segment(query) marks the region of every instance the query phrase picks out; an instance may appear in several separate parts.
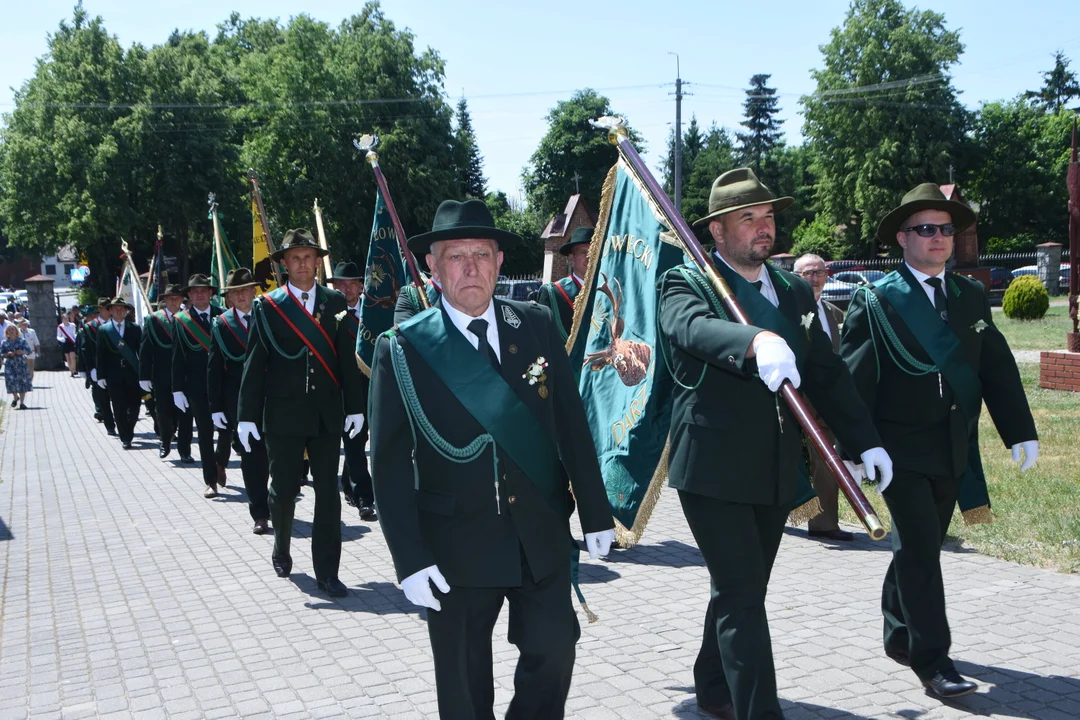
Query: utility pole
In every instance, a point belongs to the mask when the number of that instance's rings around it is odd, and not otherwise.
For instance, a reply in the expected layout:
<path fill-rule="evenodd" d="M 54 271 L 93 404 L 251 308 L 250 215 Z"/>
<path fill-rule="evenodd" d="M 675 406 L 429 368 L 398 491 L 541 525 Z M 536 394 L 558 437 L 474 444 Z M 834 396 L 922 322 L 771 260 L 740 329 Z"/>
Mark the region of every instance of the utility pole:
<path fill-rule="evenodd" d="M 677 63 L 677 75 L 675 83 L 676 112 L 675 129 L 674 170 L 674 202 L 675 208 L 682 212 L 681 200 L 682 196 L 682 150 L 681 127 L 681 104 L 683 96 L 682 88 L 681 71 L 678 53 L 668 51 L 668 54 L 675 55 Z"/>

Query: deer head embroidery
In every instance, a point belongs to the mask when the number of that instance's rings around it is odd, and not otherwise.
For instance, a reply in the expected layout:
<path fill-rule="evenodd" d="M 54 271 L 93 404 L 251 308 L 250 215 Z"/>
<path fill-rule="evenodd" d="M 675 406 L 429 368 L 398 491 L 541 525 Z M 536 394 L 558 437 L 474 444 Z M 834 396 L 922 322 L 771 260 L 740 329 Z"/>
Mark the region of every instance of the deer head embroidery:
<path fill-rule="evenodd" d="M 365 281 L 365 288 L 363 293 L 365 306 L 370 307 L 377 306 L 388 309 L 393 309 L 397 301 L 399 290 L 399 284 L 397 273 L 388 253 L 385 249 L 379 248 L 374 262 L 368 269 Z M 388 279 L 392 284 L 391 294 L 381 297 L 376 297 L 371 294 Z"/>
<path fill-rule="evenodd" d="M 624 385 L 631 387 L 640 383 L 646 376 L 651 360 L 651 348 L 645 343 L 622 339 L 625 323 L 624 319 L 619 317 L 622 295 L 621 285 L 618 279 L 614 279 L 615 289 L 613 293 L 606 274 L 600 273 L 605 283 L 597 289 L 609 297 L 613 308 L 607 318 L 611 328 L 612 343 L 604 351 L 591 353 L 585 358 L 583 365 L 591 365 L 591 371 L 599 371 L 609 365 L 614 367 Z"/>

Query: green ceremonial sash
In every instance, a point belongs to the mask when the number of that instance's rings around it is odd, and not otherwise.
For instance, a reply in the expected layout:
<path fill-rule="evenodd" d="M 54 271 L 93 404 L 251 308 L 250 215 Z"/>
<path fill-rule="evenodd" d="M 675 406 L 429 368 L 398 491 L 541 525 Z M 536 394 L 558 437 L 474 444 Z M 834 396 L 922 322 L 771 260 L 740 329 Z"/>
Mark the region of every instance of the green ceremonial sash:
<path fill-rule="evenodd" d="M 137 352 L 131 348 L 131 346 L 121 338 L 114 324 L 112 322 L 102 326 L 105 335 L 113 346 L 134 370 L 137 374 L 139 370 L 139 362 Z"/>
<path fill-rule="evenodd" d="M 180 334 L 180 336 L 191 351 L 201 351 L 209 352 L 211 341 L 210 335 L 196 319 L 191 315 L 189 310 L 185 309 L 174 316 L 176 321 L 185 332 Z"/>
<path fill-rule="evenodd" d="M 279 288 L 262 296 L 262 300 L 283 320 L 320 363 L 336 386 L 340 386 L 340 382 L 334 369 L 337 359 L 337 354 L 335 345 L 319 321 L 309 313 L 302 303 L 286 288 Z M 318 285 L 313 289 L 316 294 L 316 304 L 318 304 Z"/>
<path fill-rule="evenodd" d="M 172 346 L 172 334 L 168 328 L 169 321 L 165 311 L 160 310 L 150 314 L 150 320 L 147 325 L 151 339 L 156 345 L 162 349 L 170 349 Z M 167 342 L 161 339 L 160 332 L 163 332 L 167 338 Z"/>
<path fill-rule="evenodd" d="M 249 329 L 245 328 L 234 308 L 220 315 L 212 327 L 212 332 L 218 343 L 223 355 L 232 362 L 242 363 L 245 359 L 248 341 Z M 226 341 L 221 329 L 223 325 L 226 331 L 233 339 L 232 345 L 239 346 L 239 350 L 234 352 L 234 348 L 230 348 L 230 343 Z"/>
<path fill-rule="evenodd" d="M 437 308 L 430 308 L 400 325 L 398 331 L 465 408 L 533 482 L 558 513 L 560 508 L 558 496 L 561 489 L 558 454 L 554 441 L 536 417 L 503 378 L 457 329 L 445 312 Z"/>
<path fill-rule="evenodd" d="M 575 301 L 580 289 L 571 277 L 564 277 L 558 281 L 547 284 L 545 288 L 551 310 L 554 316 L 554 322 L 564 343 L 569 337 L 571 328 L 564 327 L 559 309 L 561 303 L 567 303 L 571 310 L 571 317 L 573 314 Z"/>
<path fill-rule="evenodd" d="M 874 284 L 895 310 L 921 347 L 925 350 L 954 393 L 967 424 L 969 440 L 967 469 L 961 479 L 958 501 L 965 518 L 985 517 L 986 513 L 967 513 L 991 505 L 982 466 L 978 440 L 978 422 L 982 404 L 981 383 L 975 371 L 967 361 L 958 337 L 937 313 L 917 281 L 907 273 L 894 271 Z"/>

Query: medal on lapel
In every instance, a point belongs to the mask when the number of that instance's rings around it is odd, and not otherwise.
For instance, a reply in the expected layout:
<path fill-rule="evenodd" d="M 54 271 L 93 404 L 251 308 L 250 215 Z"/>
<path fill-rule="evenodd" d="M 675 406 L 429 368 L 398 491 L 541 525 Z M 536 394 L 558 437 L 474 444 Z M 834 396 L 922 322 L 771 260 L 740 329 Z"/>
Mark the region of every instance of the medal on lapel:
<path fill-rule="evenodd" d="M 540 355 L 533 364 L 532 362 L 528 367 L 522 378 L 527 380 L 530 386 L 539 385 L 537 391 L 542 400 L 548 397 L 549 392 L 545 384 L 547 377 L 545 371 L 548 366 L 546 359 Z"/>

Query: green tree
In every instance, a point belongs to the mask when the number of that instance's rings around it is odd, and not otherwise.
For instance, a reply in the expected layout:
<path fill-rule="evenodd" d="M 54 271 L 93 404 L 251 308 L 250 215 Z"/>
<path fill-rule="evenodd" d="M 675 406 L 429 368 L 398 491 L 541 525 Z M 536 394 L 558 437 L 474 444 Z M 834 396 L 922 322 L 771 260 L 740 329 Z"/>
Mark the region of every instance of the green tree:
<path fill-rule="evenodd" d="M 806 144 L 798 146 L 782 146 L 771 151 L 765 159 L 764 167 L 768 170 L 763 179 L 777 197 L 790 196 L 794 198 L 794 204 L 776 216 L 777 232 L 777 251 L 787 250 L 795 239 L 795 230 L 800 224 L 812 222 L 815 218 L 814 199 L 816 180 L 813 170 L 813 153 Z"/>
<path fill-rule="evenodd" d="M 689 175 L 686 189 L 684 193 L 682 213 L 687 222 L 693 222 L 708 214 L 708 201 L 712 185 L 715 179 L 725 172 L 737 167 L 736 153 L 730 135 L 722 128 L 713 123 L 704 137 L 701 150 L 697 153 L 692 167 L 683 171 Z"/>
<path fill-rule="evenodd" d="M 744 133 L 737 133 L 741 162 L 750 167 L 764 180 L 763 172 L 763 162 L 768 155 L 783 144 L 783 133 L 779 130 L 783 121 L 775 117 L 779 110 L 775 89 L 768 87 L 769 74 L 754 74 L 750 80 L 750 86 L 746 91 L 747 98 L 744 102 L 744 119 L 740 124 L 748 130 Z"/>
<path fill-rule="evenodd" d="M 485 198 L 485 202 L 492 214 L 497 227 L 520 235 L 524 241 L 521 245 L 505 253 L 501 274 L 509 276 L 539 276 L 543 268 L 544 241 L 539 237 L 543 226 L 542 218 L 530 208 L 514 208 L 503 191 L 488 193 Z"/>
<path fill-rule="evenodd" d="M 1040 90 L 1024 92 L 1023 97 L 1048 113 L 1058 113 L 1071 98 L 1080 97 L 1080 87 L 1075 73 L 1069 70 L 1070 61 L 1060 49 L 1053 54 L 1055 64 L 1053 69 L 1043 73 L 1044 85 Z"/>
<path fill-rule="evenodd" d="M 483 174 L 483 162 L 472 125 L 466 99 L 461 97 L 456 110 L 457 126 L 454 133 L 454 145 L 457 155 L 456 160 L 460 177 L 459 182 L 461 193 L 468 198 L 484 199 L 486 195 L 486 180 Z"/>
<path fill-rule="evenodd" d="M 550 217 L 564 208 L 568 197 L 579 191 L 588 206 L 595 209 L 599 208 L 603 184 L 608 171 L 618 158 L 617 148 L 609 142 L 605 133 L 592 127 L 589 120 L 613 114 L 609 100 L 590 89 L 577 91 L 568 101 L 561 101 L 548 113 L 547 120 L 549 129 L 541 141 L 522 177 L 530 209 L 542 218 Z M 631 129 L 630 136 L 639 152 L 644 154 L 645 148 L 638 135 Z"/>
<path fill-rule="evenodd" d="M 790 250 L 791 254 L 800 255 L 810 253 L 818 255 L 824 260 L 828 261 L 837 258 L 838 246 L 836 228 L 823 217 L 819 216 L 812 221 L 802 220 L 792 233 L 794 243 Z"/>
<path fill-rule="evenodd" d="M 814 156 L 813 169 L 817 177 L 816 203 L 829 221 L 847 227 L 846 241 L 849 254 L 866 255 L 877 251 L 874 239 L 877 223 L 906 192 L 921 182 L 945 180 L 955 155 L 961 151 L 966 118 L 946 71 L 958 62 L 963 49 L 958 32 L 947 30 L 943 15 L 929 11 L 906 10 L 899 0 L 853 0 L 843 25 L 832 31 L 830 41 L 822 46 L 823 68 L 811 72 L 818 86 L 814 94 L 803 98 L 805 123 L 804 132 Z"/>
<path fill-rule="evenodd" d="M 704 147 L 705 139 L 695 115 L 693 115 L 683 136 L 682 145 L 682 193 L 685 198 L 691 172 L 698 155 Z M 669 197 L 674 198 L 674 172 L 675 144 L 674 127 L 668 136 L 667 151 L 661 173 L 661 180 L 662 186 Z M 683 204 L 685 209 L 685 199 Z"/>

